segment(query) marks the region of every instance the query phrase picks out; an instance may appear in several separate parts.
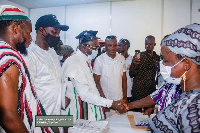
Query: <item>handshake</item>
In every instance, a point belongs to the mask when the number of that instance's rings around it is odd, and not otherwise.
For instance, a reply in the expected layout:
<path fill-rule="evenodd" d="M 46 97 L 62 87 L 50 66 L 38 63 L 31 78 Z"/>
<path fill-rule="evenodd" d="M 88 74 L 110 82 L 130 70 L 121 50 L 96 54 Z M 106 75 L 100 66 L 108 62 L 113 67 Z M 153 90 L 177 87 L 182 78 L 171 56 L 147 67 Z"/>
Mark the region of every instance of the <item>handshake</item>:
<path fill-rule="evenodd" d="M 115 109 L 115 110 L 121 114 L 124 113 L 126 113 L 129 109 L 128 105 L 127 100 L 125 100 L 121 99 L 123 100 L 113 101 L 111 108 Z"/>

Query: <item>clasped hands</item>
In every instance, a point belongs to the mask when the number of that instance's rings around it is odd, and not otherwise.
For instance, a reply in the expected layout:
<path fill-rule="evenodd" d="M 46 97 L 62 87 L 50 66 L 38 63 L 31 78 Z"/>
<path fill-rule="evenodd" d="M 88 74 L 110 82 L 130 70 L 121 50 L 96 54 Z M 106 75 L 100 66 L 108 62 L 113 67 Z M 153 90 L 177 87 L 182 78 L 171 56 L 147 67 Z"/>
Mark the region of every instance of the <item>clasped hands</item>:
<path fill-rule="evenodd" d="M 118 113 L 123 114 L 121 113 L 126 113 L 129 109 L 129 108 L 127 104 L 128 104 L 127 101 L 128 100 L 121 99 L 123 100 L 113 101 L 113 102 L 111 107 L 117 111 Z"/>

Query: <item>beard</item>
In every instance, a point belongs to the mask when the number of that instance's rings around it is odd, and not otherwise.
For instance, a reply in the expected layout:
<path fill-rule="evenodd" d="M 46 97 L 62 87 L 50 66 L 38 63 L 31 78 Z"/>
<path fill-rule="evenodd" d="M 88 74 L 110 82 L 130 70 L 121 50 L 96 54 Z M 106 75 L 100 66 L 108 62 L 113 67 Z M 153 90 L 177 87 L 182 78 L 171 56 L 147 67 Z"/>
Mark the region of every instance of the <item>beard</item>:
<path fill-rule="evenodd" d="M 20 52 L 20 54 L 27 55 L 27 52 L 25 44 L 26 43 L 26 39 L 23 39 L 25 40 L 21 43 L 18 43 L 16 46 L 16 50 Z"/>

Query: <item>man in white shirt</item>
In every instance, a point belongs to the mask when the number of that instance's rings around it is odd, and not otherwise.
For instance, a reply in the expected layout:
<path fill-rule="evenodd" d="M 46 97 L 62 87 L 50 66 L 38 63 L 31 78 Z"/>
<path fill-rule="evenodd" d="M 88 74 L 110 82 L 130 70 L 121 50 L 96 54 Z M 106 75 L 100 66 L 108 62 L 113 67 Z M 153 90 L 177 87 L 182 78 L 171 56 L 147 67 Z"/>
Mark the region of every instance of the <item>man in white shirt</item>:
<path fill-rule="evenodd" d="M 132 57 L 129 53 L 128 55 L 128 50 L 130 46 L 130 42 L 126 39 L 123 39 L 123 38 L 119 41 L 118 46 L 118 53 L 119 53 L 125 57 L 126 65 L 126 69 L 127 85 L 127 99 L 129 103 L 131 100 L 132 95 L 131 92 L 132 88 L 133 80 L 129 75 L 129 69 L 132 61 Z"/>
<path fill-rule="evenodd" d="M 70 96 L 71 101 L 65 112 L 62 111 L 62 114 L 69 115 L 73 115 L 75 120 L 80 119 L 84 119 L 88 120 L 95 121 L 102 119 L 105 119 L 105 113 L 103 107 L 111 107 L 117 110 L 121 113 L 123 113 L 127 111 L 125 107 L 121 104 L 121 101 L 115 101 L 111 100 L 101 97 L 96 87 L 96 85 L 93 78 L 93 73 L 90 60 L 88 56 L 89 56 L 98 49 L 99 45 L 96 35 L 98 31 L 88 31 L 86 30 L 79 34 L 75 39 L 79 39 L 79 50 L 73 55 L 68 58 L 64 63 L 62 67 L 62 77 L 63 87 L 67 88 L 65 93 L 63 93 L 64 95 L 69 94 L 66 96 Z"/>
<path fill-rule="evenodd" d="M 27 63 L 28 69 L 29 69 L 33 85 L 36 90 L 38 97 L 43 105 L 47 115 L 60 115 L 61 105 L 61 76 L 60 72 L 61 70 L 59 61 L 55 50 L 51 48 L 53 47 L 59 43 L 60 39 L 60 35 L 59 35 L 61 30 L 66 31 L 67 31 L 69 27 L 65 25 L 60 25 L 55 15 L 49 14 L 50 15 L 45 15 L 40 17 L 37 21 L 35 25 L 35 29 L 37 34 L 35 43 L 32 43 L 28 49 L 28 55 L 25 59 Z"/>
<path fill-rule="evenodd" d="M 107 36 L 105 40 L 105 43 L 106 53 L 104 53 L 98 57 L 96 58 L 94 66 L 94 79 L 101 96 L 108 99 L 117 100 L 123 99 L 123 100 L 127 101 L 127 80 L 126 76 L 125 59 L 123 56 L 117 53 L 118 47 L 117 40 L 115 36 Z"/>

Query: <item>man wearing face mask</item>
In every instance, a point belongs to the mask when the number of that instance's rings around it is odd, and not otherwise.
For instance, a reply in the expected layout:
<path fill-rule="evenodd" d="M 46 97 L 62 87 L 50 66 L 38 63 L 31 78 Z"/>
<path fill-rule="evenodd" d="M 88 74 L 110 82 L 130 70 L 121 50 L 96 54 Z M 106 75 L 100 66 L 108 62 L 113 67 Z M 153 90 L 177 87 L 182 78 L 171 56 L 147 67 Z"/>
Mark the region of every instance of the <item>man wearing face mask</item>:
<path fill-rule="evenodd" d="M 121 103 L 121 101 L 113 100 L 108 99 L 101 97 L 99 93 L 93 78 L 93 73 L 92 68 L 90 62 L 91 60 L 90 55 L 92 55 L 93 51 L 97 50 L 99 46 L 99 44 L 96 36 L 97 32 L 98 31 L 87 31 L 87 30 L 82 32 L 75 38 L 80 40 L 79 41 L 79 49 L 74 55 L 69 57 L 63 64 L 61 73 L 62 73 L 63 88 L 67 88 L 66 92 L 64 94 L 70 97 L 71 101 L 65 112 L 62 111 L 62 114 L 68 115 L 72 115 L 74 116 L 74 120 L 81 119 L 89 120 L 94 121 L 105 119 L 105 113 L 103 107 L 107 107 L 109 108 L 111 107 L 117 110 L 121 113 L 123 113 L 127 111 L 127 109 Z"/>
<path fill-rule="evenodd" d="M 45 15 L 40 17 L 37 21 L 35 25 L 36 34 L 36 39 L 35 43 L 32 43 L 28 49 L 28 55 L 26 59 L 27 64 L 30 71 L 30 73 L 33 85 L 36 90 L 38 97 L 43 105 L 47 115 L 60 115 L 61 105 L 61 87 L 60 68 L 60 64 L 55 50 L 51 48 L 53 47 L 59 43 L 60 39 L 60 31 L 67 31 L 69 27 L 65 25 L 60 25 L 55 15 L 49 14 L 50 15 Z"/>
<path fill-rule="evenodd" d="M 92 59 L 91 63 L 92 69 L 94 68 L 94 64 L 97 57 L 101 55 L 103 52 L 102 51 L 103 47 L 105 50 L 104 46 L 105 42 L 99 38 L 98 37 L 99 46 L 98 50 L 95 50 L 97 51 L 92 53 L 93 55 L 92 54 Z"/>

